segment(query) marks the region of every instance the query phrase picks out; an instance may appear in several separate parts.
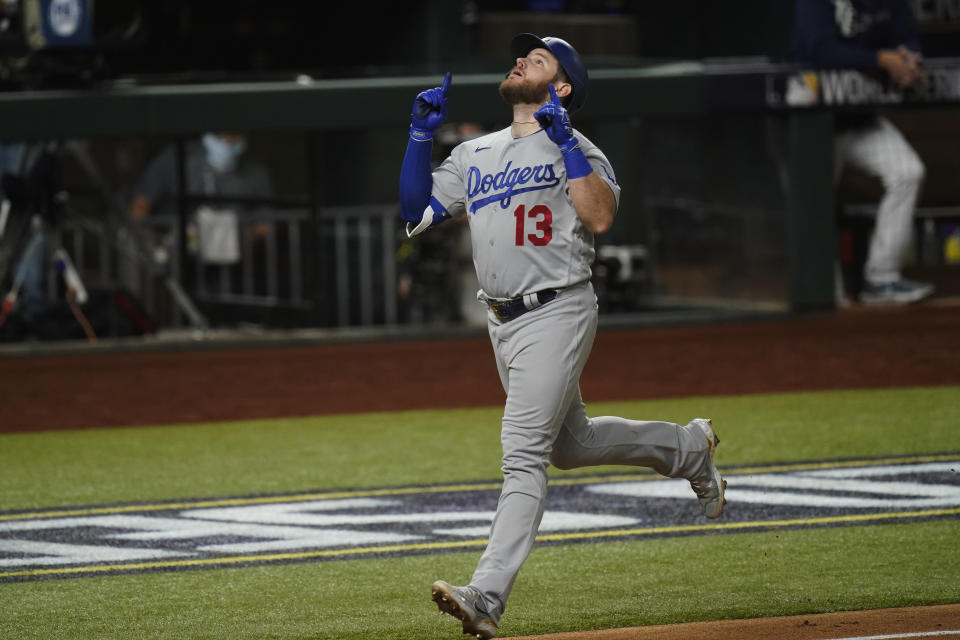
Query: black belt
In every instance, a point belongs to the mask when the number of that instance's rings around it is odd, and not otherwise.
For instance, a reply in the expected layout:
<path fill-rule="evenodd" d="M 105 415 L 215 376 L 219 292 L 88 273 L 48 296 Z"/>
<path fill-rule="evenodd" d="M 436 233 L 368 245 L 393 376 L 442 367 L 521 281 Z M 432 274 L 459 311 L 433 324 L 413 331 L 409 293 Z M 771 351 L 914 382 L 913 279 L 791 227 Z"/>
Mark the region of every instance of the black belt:
<path fill-rule="evenodd" d="M 559 290 L 549 289 L 507 300 L 492 300 L 488 302 L 490 308 L 498 320 L 505 322 L 512 320 L 530 311 L 539 307 L 556 298 Z"/>

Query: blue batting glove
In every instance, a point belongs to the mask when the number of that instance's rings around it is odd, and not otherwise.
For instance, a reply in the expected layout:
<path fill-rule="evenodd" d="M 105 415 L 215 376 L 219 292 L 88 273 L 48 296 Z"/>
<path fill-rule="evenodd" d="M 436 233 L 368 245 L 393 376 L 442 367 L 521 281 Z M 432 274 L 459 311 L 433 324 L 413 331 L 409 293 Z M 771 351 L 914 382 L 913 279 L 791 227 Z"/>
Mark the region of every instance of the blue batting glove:
<path fill-rule="evenodd" d="M 548 87 L 550 94 L 550 99 L 534 113 L 534 117 L 551 141 L 559 147 L 567 170 L 567 177 L 572 179 L 583 177 L 590 174 L 593 170 L 579 146 L 579 142 L 575 136 L 567 111 L 563 106 L 552 82 Z"/>
<path fill-rule="evenodd" d="M 448 110 L 448 100 L 447 95 L 451 82 L 451 74 L 447 71 L 441 86 L 421 92 L 415 100 L 413 105 L 410 134 L 415 140 L 427 140 L 432 138 L 433 132 L 444 123 Z"/>
<path fill-rule="evenodd" d="M 578 143 L 574 135 L 567 110 L 563 106 L 556 92 L 554 85 L 549 84 L 550 99 L 538 111 L 534 113 L 534 117 L 551 140 L 559 146 L 564 155 L 574 148 Z"/>

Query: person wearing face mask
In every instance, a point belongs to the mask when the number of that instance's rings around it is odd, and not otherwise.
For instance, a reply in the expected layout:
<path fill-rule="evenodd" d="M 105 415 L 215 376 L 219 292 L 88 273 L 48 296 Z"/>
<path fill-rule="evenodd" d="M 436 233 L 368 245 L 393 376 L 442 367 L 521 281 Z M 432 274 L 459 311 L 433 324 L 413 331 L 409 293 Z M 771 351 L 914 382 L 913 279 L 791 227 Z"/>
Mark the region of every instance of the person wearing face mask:
<path fill-rule="evenodd" d="M 205 133 L 200 139 L 187 142 L 185 152 L 186 168 L 185 173 L 187 197 L 195 202 L 206 198 L 219 200 L 234 197 L 239 200 L 271 197 L 273 190 L 270 175 L 262 164 L 244 155 L 247 147 L 246 138 L 238 133 Z M 129 206 L 129 214 L 134 221 L 142 222 L 151 219 L 175 220 L 178 213 L 178 180 L 177 149 L 172 145 L 163 149 L 148 165 L 138 184 Z"/>
<path fill-rule="evenodd" d="M 208 133 L 203 136 L 202 142 L 205 149 L 207 162 L 214 171 L 220 175 L 235 172 L 241 156 L 246 149 L 246 139 L 234 134 L 216 134 Z"/>
<path fill-rule="evenodd" d="M 208 132 L 199 138 L 187 141 L 184 150 L 184 184 L 186 208 L 184 220 L 187 224 L 188 252 L 196 254 L 200 267 L 236 264 L 240 260 L 239 213 L 253 202 L 273 196 L 273 184 L 269 173 L 262 163 L 246 155 L 247 141 L 242 134 L 231 132 Z M 176 145 L 169 145 L 161 150 L 150 162 L 139 180 L 129 204 L 128 212 L 132 222 L 144 228 L 148 242 L 154 244 L 153 253 L 148 259 L 164 262 L 176 246 L 175 233 L 179 219 L 180 195 L 178 153 Z M 127 288 L 137 292 L 141 289 L 139 270 L 129 264 L 122 267 L 121 278 Z M 262 225 L 255 228 L 255 238 L 261 237 L 264 233 Z"/>

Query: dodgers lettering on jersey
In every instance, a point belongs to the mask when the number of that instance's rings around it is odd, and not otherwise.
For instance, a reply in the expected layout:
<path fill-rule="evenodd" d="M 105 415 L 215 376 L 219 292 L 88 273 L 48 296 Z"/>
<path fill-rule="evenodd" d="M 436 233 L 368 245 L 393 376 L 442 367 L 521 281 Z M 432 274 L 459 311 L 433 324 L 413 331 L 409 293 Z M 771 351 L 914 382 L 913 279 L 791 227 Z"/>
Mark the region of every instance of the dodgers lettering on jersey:
<path fill-rule="evenodd" d="M 514 193 L 519 194 L 554 187 L 560 184 L 560 178 L 555 175 L 552 164 L 510 169 L 513 161 L 508 161 L 507 166 L 500 172 L 495 175 L 487 174 L 481 175 L 479 167 L 470 166 L 468 170 L 467 187 L 467 196 L 471 199 L 470 212 L 474 213 L 479 209 L 493 202 L 499 201 L 501 208 L 508 209 Z M 476 199 L 479 194 L 485 195 L 492 190 L 496 193 L 490 196 Z M 525 185 L 529 182 L 533 182 L 531 186 L 516 189 L 516 185 Z"/>
<path fill-rule="evenodd" d="M 559 149 L 542 131 L 520 138 L 513 139 L 510 129 L 506 129 L 459 144 L 433 174 L 432 198 L 453 216 L 466 215 L 470 226 L 474 262 L 481 289 L 490 298 L 511 298 L 545 289 L 571 286 L 589 280 L 595 255 L 593 234 L 586 229 L 577 216 L 570 198 L 565 168 Z M 609 162 L 599 149 L 576 131 L 583 151 L 596 172 L 610 187 L 619 203 L 620 190 Z"/>

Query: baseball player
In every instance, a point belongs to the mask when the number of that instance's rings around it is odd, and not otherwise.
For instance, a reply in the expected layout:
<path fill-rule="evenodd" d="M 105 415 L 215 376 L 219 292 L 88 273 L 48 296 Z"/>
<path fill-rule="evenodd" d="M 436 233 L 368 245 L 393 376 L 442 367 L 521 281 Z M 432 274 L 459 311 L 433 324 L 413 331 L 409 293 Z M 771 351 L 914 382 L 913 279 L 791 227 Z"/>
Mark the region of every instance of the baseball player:
<path fill-rule="evenodd" d="M 412 237 L 453 216 L 468 217 L 475 266 L 481 289 L 477 296 L 488 308 L 488 329 L 506 399 L 501 428 L 503 486 L 487 546 L 468 585 L 455 587 L 439 579 L 432 586 L 432 597 L 442 611 L 460 619 L 464 632 L 482 639 L 494 638 L 518 571 L 530 552 L 545 506 L 548 463 L 562 469 L 611 464 L 651 467 L 665 476 L 688 478 L 707 518 L 719 518 L 723 509 L 725 484 L 712 459 L 719 441 L 708 419 L 695 419 L 685 426 L 661 421 L 638 421 L 610 416 L 587 418 L 578 382 L 597 329 L 597 300 L 590 281 L 595 235 L 610 228 L 621 193 L 613 169 L 601 150 L 571 126 L 569 117 L 587 98 L 588 74 L 576 50 L 562 39 L 522 33 L 511 44 L 515 64 L 500 86 L 500 94 L 513 110 L 512 124 L 504 129 L 460 144 L 438 168 L 431 172 L 432 134 L 447 116 L 450 73 L 439 87 L 420 93 L 414 101 L 409 139 L 400 175 L 401 214 Z"/>
<path fill-rule="evenodd" d="M 897 128 L 876 110 L 848 111 L 835 116 L 836 140 L 836 177 L 847 164 L 881 179 L 884 188 L 863 272 L 864 284 L 859 298 L 862 303 L 911 303 L 933 295 L 933 285 L 903 278 L 900 271 L 903 254 L 910 242 L 914 209 L 925 171 L 922 161 Z M 800 62 L 822 68 L 851 68 L 883 73 L 897 86 L 904 89 L 919 85 L 925 80 L 910 4 L 904 0 L 799 0 L 796 4 L 796 57 Z"/>

